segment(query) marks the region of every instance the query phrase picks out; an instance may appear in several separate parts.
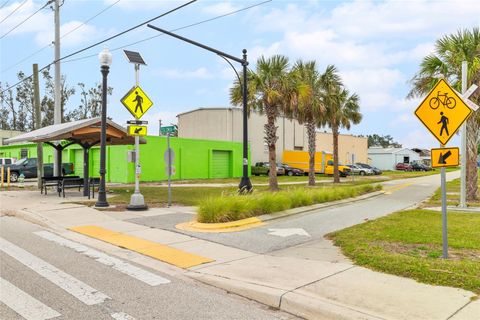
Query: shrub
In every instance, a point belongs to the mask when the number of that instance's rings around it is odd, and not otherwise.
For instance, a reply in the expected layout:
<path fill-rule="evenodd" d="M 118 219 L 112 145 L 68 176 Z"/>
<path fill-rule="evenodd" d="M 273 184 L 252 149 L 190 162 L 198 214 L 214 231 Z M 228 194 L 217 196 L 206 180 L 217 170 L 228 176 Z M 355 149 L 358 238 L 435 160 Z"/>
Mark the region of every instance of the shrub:
<path fill-rule="evenodd" d="M 254 216 L 282 211 L 292 208 L 305 206 L 353 197 L 366 193 L 382 189 L 380 185 L 360 185 L 358 186 L 352 186 L 308 188 L 302 188 L 296 187 L 274 193 L 268 192 L 255 192 L 250 195 L 224 195 L 217 197 L 210 197 L 200 201 L 198 212 L 198 221 L 210 223 L 234 221 Z"/>

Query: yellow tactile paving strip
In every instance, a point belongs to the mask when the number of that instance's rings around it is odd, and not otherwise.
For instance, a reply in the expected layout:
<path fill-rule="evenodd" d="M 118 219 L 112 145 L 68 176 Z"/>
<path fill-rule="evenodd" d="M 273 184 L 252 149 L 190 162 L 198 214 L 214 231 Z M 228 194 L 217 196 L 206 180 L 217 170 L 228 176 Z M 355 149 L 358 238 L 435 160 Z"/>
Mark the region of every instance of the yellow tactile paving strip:
<path fill-rule="evenodd" d="M 266 224 L 259 219 L 259 218 L 253 217 L 235 221 L 223 223 L 201 223 L 196 221 L 192 221 L 184 223 L 178 224 L 175 226 L 177 229 L 196 232 L 212 232 L 216 233 L 240 231 Z"/>
<path fill-rule="evenodd" d="M 174 248 L 154 242 L 133 236 L 113 231 L 100 227 L 91 225 L 68 228 L 70 230 L 117 246 L 134 251 L 153 258 L 176 266 L 182 268 L 188 268 L 205 263 L 213 262 L 214 260 L 193 254 Z"/>

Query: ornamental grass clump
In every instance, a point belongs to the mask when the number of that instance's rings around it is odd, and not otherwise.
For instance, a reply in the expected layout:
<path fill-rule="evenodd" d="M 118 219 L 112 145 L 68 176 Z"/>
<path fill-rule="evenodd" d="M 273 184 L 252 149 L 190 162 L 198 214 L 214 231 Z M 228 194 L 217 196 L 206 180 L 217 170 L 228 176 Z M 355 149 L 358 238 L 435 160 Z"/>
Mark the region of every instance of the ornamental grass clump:
<path fill-rule="evenodd" d="M 255 216 L 283 211 L 294 208 L 343 199 L 357 196 L 366 193 L 382 189 L 380 185 L 359 185 L 361 186 L 335 187 L 305 188 L 296 187 L 273 193 L 269 192 L 255 192 L 249 195 L 224 195 L 217 197 L 210 197 L 200 201 L 199 206 L 197 220 L 200 222 L 210 223 L 234 221 Z"/>

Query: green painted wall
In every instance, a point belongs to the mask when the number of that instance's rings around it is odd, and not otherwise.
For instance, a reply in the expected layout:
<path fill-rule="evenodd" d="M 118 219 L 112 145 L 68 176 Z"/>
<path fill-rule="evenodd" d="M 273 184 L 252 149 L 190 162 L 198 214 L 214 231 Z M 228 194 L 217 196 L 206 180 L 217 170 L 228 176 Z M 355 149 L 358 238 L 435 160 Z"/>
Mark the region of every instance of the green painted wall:
<path fill-rule="evenodd" d="M 223 170 L 225 177 L 242 177 L 242 143 L 235 142 L 177 138 L 178 137 L 170 137 L 170 145 L 174 152 L 174 160 L 175 174 L 171 179 L 206 179 L 218 176 L 218 172 L 213 165 L 213 154 L 217 151 L 223 151 L 229 154 L 227 158 L 229 170 Z M 140 145 L 140 162 L 142 170 L 140 181 L 158 181 L 167 180 L 166 165 L 164 154 L 167 148 L 167 137 L 146 136 L 147 143 Z M 107 146 L 107 169 L 106 180 L 110 182 L 127 183 L 134 183 L 135 173 L 134 163 L 127 163 L 127 152 L 134 149 L 134 145 L 126 145 L 122 146 Z M 73 144 L 62 152 L 62 162 L 73 162 L 76 175 L 83 176 L 83 150 L 79 145 Z M 20 144 L 22 145 L 0 146 L 0 157 L 13 157 L 20 159 L 21 149 L 28 149 L 28 157 L 37 157 L 36 144 Z M 90 163 L 89 176 L 94 177 L 99 175 L 99 147 L 93 147 L 88 154 Z M 44 163 L 53 163 L 53 147 L 43 144 Z"/>

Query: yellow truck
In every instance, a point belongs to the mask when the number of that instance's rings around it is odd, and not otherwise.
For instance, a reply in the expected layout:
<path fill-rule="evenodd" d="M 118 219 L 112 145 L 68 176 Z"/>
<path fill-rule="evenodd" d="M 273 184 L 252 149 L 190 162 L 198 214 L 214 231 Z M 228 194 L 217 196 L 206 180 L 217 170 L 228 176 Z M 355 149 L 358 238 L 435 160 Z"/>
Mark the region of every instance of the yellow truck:
<path fill-rule="evenodd" d="M 288 165 L 292 167 L 298 168 L 304 170 L 307 174 L 309 171 L 309 155 L 307 151 L 303 151 L 283 150 L 283 163 Z M 329 175 L 333 175 L 334 168 L 333 163 L 333 155 L 329 153 L 321 152 L 315 152 L 315 173 L 321 173 Z M 349 175 L 351 170 L 349 167 L 339 164 L 338 168 L 340 175 L 344 177 Z"/>

